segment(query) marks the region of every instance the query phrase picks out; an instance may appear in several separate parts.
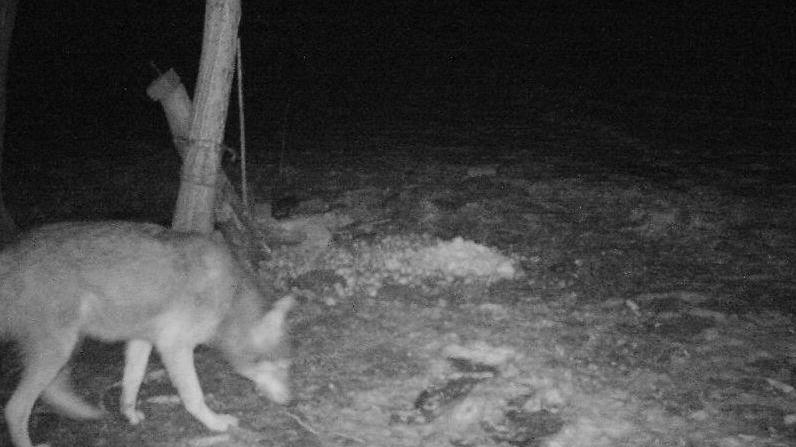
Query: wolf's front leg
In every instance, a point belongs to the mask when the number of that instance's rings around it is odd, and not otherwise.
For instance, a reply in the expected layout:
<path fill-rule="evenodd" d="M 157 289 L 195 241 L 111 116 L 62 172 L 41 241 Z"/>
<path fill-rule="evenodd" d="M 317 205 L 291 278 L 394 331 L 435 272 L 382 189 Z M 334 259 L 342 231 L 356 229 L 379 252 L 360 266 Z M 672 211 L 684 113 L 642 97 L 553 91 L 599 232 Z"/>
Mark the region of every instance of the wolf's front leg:
<path fill-rule="evenodd" d="M 209 429 L 215 431 L 224 431 L 238 424 L 238 419 L 232 415 L 218 414 L 207 408 L 195 368 L 193 354 L 194 346 L 180 346 L 176 347 L 168 346 L 158 346 L 159 353 L 173 384 L 176 388 L 186 410 L 200 421 Z"/>
<path fill-rule="evenodd" d="M 122 391 L 120 399 L 120 411 L 126 418 L 130 424 L 135 425 L 144 420 L 144 415 L 142 411 L 137 410 L 137 396 L 145 374 L 149 356 L 152 349 L 152 344 L 146 341 L 140 340 L 131 340 L 126 344 L 125 363 L 122 382 Z"/>

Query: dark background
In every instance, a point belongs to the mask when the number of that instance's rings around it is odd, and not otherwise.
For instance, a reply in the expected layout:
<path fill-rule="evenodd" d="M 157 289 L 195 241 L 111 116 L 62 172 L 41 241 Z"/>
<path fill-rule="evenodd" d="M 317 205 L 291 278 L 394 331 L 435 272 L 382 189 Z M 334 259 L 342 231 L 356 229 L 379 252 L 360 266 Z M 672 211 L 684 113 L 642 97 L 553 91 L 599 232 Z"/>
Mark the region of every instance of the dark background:
<path fill-rule="evenodd" d="M 783 0 L 736 3 L 715 1 L 655 2 L 530 1 L 244 1 L 241 28 L 244 57 L 247 123 L 253 148 L 273 143 L 289 115 L 291 133 L 310 137 L 320 129 L 353 128 L 400 120 L 464 122 L 491 109 L 511 114 L 528 105 L 516 97 L 540 86 L 580 97 L 611 100 L 639 90 L 702 98 L 719 105 L 716 113 L 746 113 L 769 120 L 794 115 L 794 74 L 796 70 L 795 8 Z M 201 48 L 204 1 L 20 1 L 10 63 L 8 127 L 3 179 L 11 209 L 23 219 L 37 220 L 20 211 L 38 194 L 49 197 L 59 188 L 69 188 L 69 182 L 53 180 L 53 170 L 69 171 L 67 157 L 78 157 L 75 179 L 86 173 L 83 159 L 97 170 L 106 162 L 134 156 L 143 159 L 168 147 L 168 131 L 160 108 L 146 97 L 145 88 L 156 76 L 153 64 L 163 70 L 174 67 L 192 93 Z M 236 144 L 237 108 L 233 98 L 228 123 L 229 143 Z M 30 189 L 31 178 L 38 176 L 50 189 Z M 118 140 L 145 142 L 120 147 Z"/>

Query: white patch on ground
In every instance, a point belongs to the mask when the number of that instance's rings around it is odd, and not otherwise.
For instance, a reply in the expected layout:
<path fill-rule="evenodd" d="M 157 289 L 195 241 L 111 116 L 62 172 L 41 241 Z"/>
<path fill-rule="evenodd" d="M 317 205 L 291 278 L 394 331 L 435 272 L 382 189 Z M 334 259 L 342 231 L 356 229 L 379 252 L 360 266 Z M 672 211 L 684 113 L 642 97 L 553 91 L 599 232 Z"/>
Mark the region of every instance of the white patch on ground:
<path fill-rule="evenodd" d="M 445 241 L 428 237 L 410 236 L 389 236 L 375 243 L 356 243 L 353 248 L 329 247 L 330 233 L 323 229 L 322 219 L 312 221 L 302 218 L 301 222 L 296 222 L 291 228 L 301 227 L 306 234 L 320 235 L 298 246 L 287 246 L 276 249 L 271 260 L 261 266 L 263 271 L 278 276 L 274 279 L 278 285 L 286 284 L 292 278 L 312 270 L 329 269 L 334 271 L 344 279 L 345 283 L 338 286 L 337 291 L 338 296 L 351 296 L 360 290 L 374 298 L 385 284 L 397 284 L 426 289 L 431 285 L 442 286 L 455 282 L 490 284 L 500 280 L 513 279 L 521 275 L 517 261 L 489 247 L 461 238 Z"/>

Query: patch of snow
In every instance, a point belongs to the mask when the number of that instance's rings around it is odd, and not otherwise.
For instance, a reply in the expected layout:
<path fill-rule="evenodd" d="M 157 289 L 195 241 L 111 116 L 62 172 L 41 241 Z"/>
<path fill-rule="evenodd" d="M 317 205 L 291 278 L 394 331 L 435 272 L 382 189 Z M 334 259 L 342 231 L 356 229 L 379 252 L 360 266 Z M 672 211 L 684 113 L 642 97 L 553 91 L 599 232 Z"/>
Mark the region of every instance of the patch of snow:
<path fill-rule="evenodd" d="M 457 358 L 466 359 L 474 362 L 492 366 L 499 366 L 504 364 L 515 358 L 518 354 L 513 348 L 505 347 L 494 347 L 482 341 L 477 341 L 465 347 L 457 344 L 446 346 L 443 351 L 445 356 L 452 358 Z"/>
<path fill-rule="evenodd" d="M 303 220 L 293 222 L 293 229 L 300 227 L 307 234 L 317 234 L 299 247 L 284 246 L 274 250 L 272 260 L 262 265 L 266 273 L 273 277 L 276 284 L 287 283 L 290 278 L 314 269 L 332 269 L 345 280 L 345 284 L 336 287 L 334 292 L 341 296 L 349 296 L 361 290 L 374 298 L 385 284 L 403 285 L 425 289 L 458 281 L 467 284 L 481 283 L 488 284 L 505 279 L 513 279 L 521 275 L 516 261 L 492 248 L 458 237 L 450 241 L 443 241 L 424 236 L 388 236 L 376 243 L 359 243 L 350 248 L 329 246 L 330 233 L 311 229 L 324 226 L 319 222 L 310 222 Z"/>
<path fill-rule="evenodd" d="M 603 418 L 594 418 L 582 416 L 566 426 L 558 433 L 542 444 L 546 447 L 611 447 L 621 443 L 621 439 L 629 435 L 632 429 L 632 425 L 625 421 L 619 419 L 610 421 Z"/>

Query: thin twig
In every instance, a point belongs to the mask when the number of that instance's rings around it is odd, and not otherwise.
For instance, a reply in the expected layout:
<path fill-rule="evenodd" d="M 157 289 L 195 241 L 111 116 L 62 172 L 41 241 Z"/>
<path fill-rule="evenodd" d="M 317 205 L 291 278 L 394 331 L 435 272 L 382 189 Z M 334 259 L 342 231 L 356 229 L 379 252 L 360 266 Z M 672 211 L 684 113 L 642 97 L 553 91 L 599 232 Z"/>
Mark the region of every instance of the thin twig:
<path fill-rule="evenodd" d="M 150 66 L 157 74 L 159 78 L 162 74 L 162 72 L 153 60 L 150 60 Z"/>
<path fill-rule="evenodd" d="M 239 114 L 240 150 L 241 187 L 241 196 L 243 204 L 246 209 L 250 209 L 249 205 L 248 194 L 247 168 L 246 157 L 245 119 L 243 96 L 243 69 L 241 40 L 238 36 L 237 43 L 237 83 Z"/>
<path fill-rule="evenodd" d="M 288 411 L 282 411 L 287 415 L 296 421 L 300 426 L 317 437 L 321 438 L 320 434 L 313 428 L 309 424 L 305 422 L 298 416 Z M 341 438 L 356 442 L 362 444 L 367 444 L 365 440 L 334 431 L 333 435 Z"/>
<path fill-rule="evenodd" d="M 303 421 L 300 417 L 288 411 L 284 411 L 284 413 L 296 421 L 303 428 L 317 437 L 320 437 L 319 433 L 307 423 Z"/>

